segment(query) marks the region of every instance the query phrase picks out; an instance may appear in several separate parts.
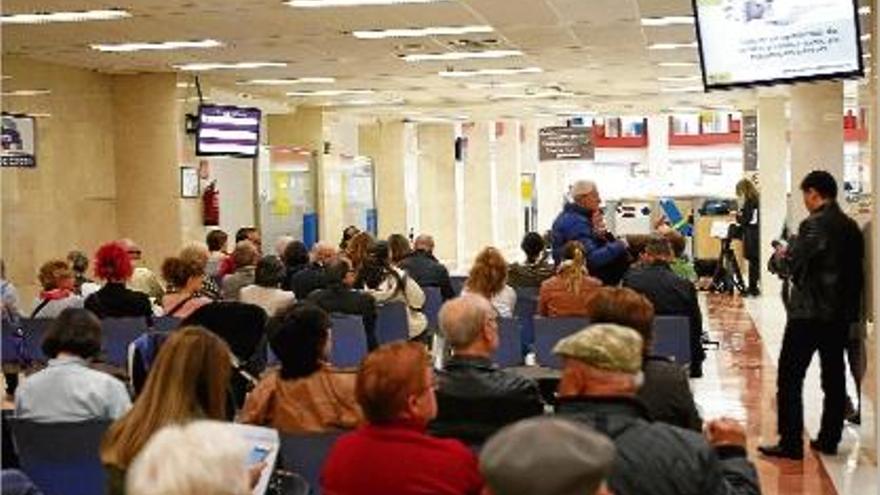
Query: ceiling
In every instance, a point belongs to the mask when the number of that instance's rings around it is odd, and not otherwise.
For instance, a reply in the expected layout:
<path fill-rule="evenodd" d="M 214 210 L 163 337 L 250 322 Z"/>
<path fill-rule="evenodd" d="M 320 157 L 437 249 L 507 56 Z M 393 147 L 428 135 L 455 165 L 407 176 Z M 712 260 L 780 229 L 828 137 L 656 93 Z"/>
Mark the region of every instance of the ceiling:
<path fill-rule="evenodd" d="M 657 77 L 700 76 L 697 49 L 647 50 L 650 43 L 687 43 L 695 41 L 694 26 L 642 27 L 641 17 L 691 15 L 691 0 L 450 0 L 427 4 L 309 9 L 294 9 L 277 0 L 115 0 L 111 3 L 89 0 L 3 0 L 3 14 L 116 7 L 128 10 L 133 16 L 124 20 L 29 26 L 5 25 L 2 30 L 3 56 L 12 54 L 111 73 L 169 72 L 175 64 L 198 62 L 272 61 L 288 63 L 286 68 L 200 72 L 202 87 L 215 87 L 295 105 L 338 103 L 352 98 L 293 98 L 284 95 L 288 91 L 332 89 L 374 89 L 376 94 L 354 98 L 394 102 L 381 107 L 338 107 L 340 111 L 374 114 L 504 116 L 531 116 L 583 111 L 626 114 L 656 111 L 681 106 L 731 105 L 740 108 L 753 107 L 756 89 L 705 94 L 699 92 L 662 94 L 661 87 L 700 85 L 699 81 L 687 83 L 660 82 Z M 476 35 L 360 41 L 350 34 L 351 30 L 471 25 L 490 24 L 496 32 Z M 197 39 L 212 38 L 225 43 L 222 48 L 130 53 L 101 53 L 90 49 L 89 44 Z M 493 60 L 409 63 L 400 59 L 400 54 L 445 52 L 461 46 L 521 50 L 525 56 Z M 459 79 L 439 77 L 438 71 L 522 67 L 540 66 L 544 73 Z M 237 81 L 255 78 L 311 77 L 336 77 L 337 83 L 288 86 L 236 86 Z M 574 95 L 557 98 L 493 101 L 490 95 L 561 91 Z M 476 82 L 489 83 L 524 82 L 527 87 L 474 89 L 465 85 Z M 659 67 L 658 62 L 693 62 L 691 67 Z M 180 73 L 181 80 L 192 80 L 192 73 Z"/>

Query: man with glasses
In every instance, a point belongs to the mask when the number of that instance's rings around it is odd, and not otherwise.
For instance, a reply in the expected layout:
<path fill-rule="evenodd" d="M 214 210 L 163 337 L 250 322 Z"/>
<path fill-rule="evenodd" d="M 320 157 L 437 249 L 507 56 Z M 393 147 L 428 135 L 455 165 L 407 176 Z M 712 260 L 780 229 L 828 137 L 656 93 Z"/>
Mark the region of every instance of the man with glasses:
<path fill-rule="evenodd" d="M 412 342 L 399 342 L 382 346 L 365 358 L 358 373 L 356 385 L 356 397 L 369 424 L 343 436 L 334 445 L 325 462 L 321 477 L 321 492 L 347 495 L 396 494 L 475 495 L 480 493 L 483 484 L 474 453 L 458 441 L 438 439 L 425 434 L 427 425 L 437 414 L 437 404 L 434 391 L 434 380 L 430 357 L 424 345 Z"/>
<path fill-rule="evenodd" d="M 505 425 L 528 417 L 542 414 L 544 407 L 538 386 L 535 382 L 512 372 L 500 369 L 492 360 L 492 356 L 499 346 L 498 317 L 490 302 L 479 295 L 466 295 L 446 302 L 439 313 L 439 324 L 446 342 L 451 346 L 453 354 L 439 374 L 438 402 L 439 413 L 430 430 L 438 436 L 455 437 L 470 443 L 480 444 Z"/>

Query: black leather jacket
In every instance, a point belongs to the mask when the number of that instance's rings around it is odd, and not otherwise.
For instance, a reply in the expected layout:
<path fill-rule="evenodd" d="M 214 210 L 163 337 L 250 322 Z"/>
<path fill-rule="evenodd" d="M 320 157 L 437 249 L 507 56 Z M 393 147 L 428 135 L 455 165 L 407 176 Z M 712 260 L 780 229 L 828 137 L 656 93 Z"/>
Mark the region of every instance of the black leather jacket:
<path fill-rule="evenodd" d="M 437 392 L 438 416 L 429 428 L 433 435 L 456 438 L 475 445 L 481 443 L 503 426 L 524 418 L 542 414 L 544 407 L 537 383 L 513 372 L 500 369 L 489 358 L 454 356 L 448 360 L 443 370 L 438 373 L 438 388 Z"/>
<path fill-rule="evenodd" d="M 842 321 L 850 323 L 858 320 L 861 312 L 862 294 L 864 287 L 864 240 L 856 222 L 844 214 L 836 202 L 830 202 L 814 212 L 800 224 L 797 237 L 792 243 L 787 258 L 788 268 L 792 281 L 788 313 L 790 319 L 813 319 L 825 321 Z"/>
<path fill-rule="evenodd" d="M 712 448 L 700 433 L 647 419 L 647 412 L 638 400 L 625 397 L 581 397 L 561 399 L 557 409 L 557 416 L 588 425 L 609 437 L 615 444 L 617 450 L 615 462 L 608 480 L 609 489 L 616 495 L 757 495 L 761 493 L 757 475 L 753 465 L 746 457 L 745 449 L 738 447 Z"/>
<path fill-rule="evenodd" d="M 455 294 L 451 284 L 451 280 L 447 268 L 438 261 L 432 254 L 422 250 L 415 250 L 400 262 L 399 266 L 404 270 L 418 283 L 420 287 L 439 287 L 444 301 L 453 298 Z"/>

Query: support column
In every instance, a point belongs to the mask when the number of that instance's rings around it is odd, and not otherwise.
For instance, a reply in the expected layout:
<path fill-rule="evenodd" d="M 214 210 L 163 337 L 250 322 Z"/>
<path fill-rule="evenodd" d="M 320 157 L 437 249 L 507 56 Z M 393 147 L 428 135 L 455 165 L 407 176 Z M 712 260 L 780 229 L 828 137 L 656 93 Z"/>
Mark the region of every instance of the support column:
<path fill-rule="evenodd" d="M 374 161 L 376 196 L 376 204 L 378 220 L 378 237 L 385 238 L 394 233 L 408 234 L 407 213 L 405 198 L 406 179 L 405 162 L 406 148 L 405 123 L 398 121 L 381 121 L 361 130 L 362 154 L 373 157 Z"/>
<path fill-rule="evenodd" d="M 117 218 L 120 236 L 132 238 L 142 247 L 145 264 L 157 270 L 163 256 L 178 252 L 183 243 L 179 194 L 180 173 L 177 162 L 178 152 L 178 124 L 176 75 L 170 73 L 129 76 L 114 76 L 112 84 L 112 96 L 114 115 L 114 146 L 117 199 Z M 146 221 L 147 217 L 163 221 Z"/>
<path fill-rule="evenodd" d="M 464 170 L 464 194 L 463 201 L 464 241 L 463 266 L 458 268 L 467 269 L 473 262 L 478 252 L 485 247 L 493 244 L 493 227 L 491 170 L 490 133 L 494 133 L 494 125 L 486 121 L 480 121 L 465 127 L 464 134 L 467 139 L 467 151 L 463 166 Z"/>
<path fill-rule="evenodd" d="M 443 262 L 448 264 L 456 260 L 457 229 L 455 220 L 456 214 L 455 165 L 454 144 L 455 140 L 454 127 L 450 124 L 420 124 L 417 129 L 419 146 L 420 150 L 418 164 L 419 181 L 423 186 L 418 199 L 419 205 L 419 219 L 420 227 L 418 232 L 433 235 L 435 242 L 435 256 Z"/>
<path fill-rule="evenodd" d="M 521 183 L 522 165 L 521 160 L 520 125 L 518 121 L 500 121 L 495 125 L 496 143 L 496 181 L 497 205 L 494 209 L 499 237 L 496 241 L 496 246 L 500 248 L 509 262 L 520 258 L 519 244 L 524 234 L 524 222 L 521 195 Z"/>
<path fill-rule="evenodd" d="M 794 85 L 791 89 L 791 186 L 792 192 L 789 202 L 789 224 L 796 227 L 807 215 L 799 189 L 799 184 L 806 174 L 813 170 L 822 169 L 832 174 L 838 182 L 841 198 L 843 193 L 843 164 L 844 158 L 842 121 L 843 105 L 843 82 L 822 82 L 822 83 Z"/>
<path fill-rule="evenodd" d="M 759 190 L 762 198 L 760 213 L 760 235 L 762 252 L 769 253 L 769 242 L 779 237 L 786 220 L 788 202 L 784 200 L 787 189 L 787 120 L 785 114 L 785 99 L 781 97 L 767 97 L 759 99 L 757 114 L 758 124 L 758 178 Z M 781 289 L 781 283 L 777 277 L 767 271 L 766 264 L 762 262 L 761 285 L 766 294 L 778 294 Z M 768 256 L 762 256 L 760 260 L 765 260 Z"/>

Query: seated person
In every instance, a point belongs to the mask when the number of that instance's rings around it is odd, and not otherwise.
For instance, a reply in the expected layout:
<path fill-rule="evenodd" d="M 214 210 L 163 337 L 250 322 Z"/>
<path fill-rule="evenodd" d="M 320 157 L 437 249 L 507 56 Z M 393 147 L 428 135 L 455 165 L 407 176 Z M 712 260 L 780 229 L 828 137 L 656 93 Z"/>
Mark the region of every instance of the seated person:
<path fill-rule="evenodd" d="M 475 456 L 471 450 L 456 440 L 435 438 L 426 434 L 426 426 L 437 414 L 431 358 L 424 345 L 413 342 L 397 342 L 380 347 L 365 358 L 357 376 L 356 391 L 357 399 L 368 421 L 367 425 L 343 436 L 335 443 L 325 461 L 321 476 L 321 489 L 323 493 L 354 495 L 392 494 L 399 495 L 431 494 L 436 495 L 476 495 L 481 492 L 482 484 Z"/>
<path fill-rule="evenodd" d="M 161 300 L 165 316 L 183 319 L 199 308 L 212 302 L 211 298 L 201 295 L 204 278 L 204 265 L 196 260 L 171 257 L 164 260 L 161 270 L 163 277 L 169 285 L 168 290 Z"/>
<path fill-rule="evenodd" d="M 329 243 L 322 241 L 315 244 L 312 248 L 310 255 L 311 263 L 306 267 L 292 275 L 288 281 L 288 286 L 294 293 L 297 300 L 305 300 L 312 291 L 319 289 L 327 288 L 327 283 L 325 270 L 327 265 L 337 258 L 337 251 L 336 247 Z"/>
<path fill-rule="evenodd" d="M 374 298 L 362 292 L 356 291 L 352 288 L 355 282 L 356 273 L 346 258 L 338 258 L 326 267 L 327 288 L 314 291 L 309 295 L 307 300 L 317 305 L 329 313 L 338 313 L 360 315 L 363 321 L 368 347 L 371 351 L 378 347 L 378 339 L 376 335 L 376 326 L 377 310 Z"/>
<path fill-rule="evenodd" d="M 260 258 L 260 256 L 257 246 L 248 240 L 242 240 L 237 243 L 231 257 L 235 267 L 235 271 L 223 277 L 221 285 L 221 295 L 224 300 L 238 301 L 240 296 L 240 290 L 244 287 L 253 284 L 255 280 L 256 265 Z"/>
<path fill-rule="evenodd" d="M 255 272 L 255 283 L 242 288 L 239 293 L 240 302 L 257 305 L 263 309 L 269 317 L 273 316 L 279 311 L 290 305 L 296 300 L 293 293 L 279 288 L 286 274 L 286 268 L 281 260 L 275 256 L 264 256 L 257 264 Z"/>
<path fill-rule="evenodd" d="M 557 274 L 542 283 L 539 291 L 538 312 L 541 316 L 550 317 L 574 317 L 586 315 L 586 306 L 590 298 L 603 283 L 599 280 L 589 276 L 585 262 L 585 254 L 582 245 L 576 241 L 570 241 L 563 250 L 563 260 L 557 270 Z"/>
<path fill-rule="evenodd" d="M 562 377 L 558 388 L 559 402 L 557 416 L 583 424 L 608 436 L 615 444 L 617 454 L 607 484 L 614 494 L 641 495 L 667 494 L 686 495 L 722 494 L 729 495 L 752 495 L 761 493 L 756 470 L 746 455 L 744 427 L 734 420 L 722 419 L 709 423 L 705 435 L 660 422 L 652 422 L 639 402 L 635 398 L 641 370 L 643 347 L 642 339 L 635 330 L 613 324 L 595 324 L 560 341 L 553 351 L 563 359 Z"/>
<path fill-rule="evenodd" d="M 444 300 L 451 299 L 455 296 L 448 270 L 433 254 L 434 246 L 434 239 L 430 235 L 422 234 L 415 238 L 412 252 L 399 262 L 399 267 L 406 271 L 421 287 L 439 287 Z"/>
<path fill-rule="evenodd" d="M 427 317 L 422 311 L 425 301 L 425 295 L 418 283 L 407 275 L 399 268 L 392 265 L 389 244 L 385 241 L 379 241 L 371 246 L 369 254 L 362 266 L 359 278 L 364 282 L 365 292 L 373 297 L 379 305 L 389 302 L 402 302 L 406 305 L 409 338 L 416 338 L 423 339 L 428 325 Z"/>
<path fill-rule="evenodd" d="M 579 424 L 558 418 L 542 417 L 524 420 L 503 429 L 490 439 L 480 451 L 480 466 L 487 485 L 483 495 L 515 495 L 530 494 L 553 495 L 611 495 L 604 483 L 611 471 L 615 456 L 615 447 L 607 437 Z M 552 473 L 552 476 L 540 476 L 535 473 Z"/>
<path fill-rule="evenodd" d="M 50 326 L 42 344 L 42 350 L 50 359 L 46 368 L 24 379 L 16 391 L 15 402 L 16 417 L 33 421 L 51 423 L 76 422 L 99 419 L 114 420 L 126 413 L 132 405 L 126 386 L 122 382 L 109 374 L 88 368 L 89 360 L 97 356 L 101 349 L 101 323 L 90 311 L 79 308 L 69 308 L 64 310 Z"/>
<path fill-rule="evenodd" d="M 362 414 L 355 398 L 355 374 L 332 371 L 329 361 L 329 354 L 332 344 L 330 319 L 325 311 L 309 303 L 298 303 L 283 310 L 268 323 L 271 349 L 281 362 L 281 367 L 267 372 L 253 390 L 248 395 L 239 418 L 240 422 L 273 427 L 284 433 L 316 432 L 344 428 L 354 428 L 362 422 Z"/>
<path fill-rule="evenodd" d="M 35 302 L 34 309 L 31 314 L 31 318 L 56 318 L 65 308 L 83 308 L 83 299 L 75 293 L 75 278 L 74 273 L 65 261 L 53 260 L 42 265 L 39 272 L 39 280 L 42 286 L 43 290 Z"/>
<path fill-rule="evenodd" d="M 640 334 L 643 340 L 643 354 L 642 369 L 644 381 L 638 392 L 637 397 L 644 405 L 653 420 L 665 422 L 676 426 L 702 432 L 702 420 L 695 404 L 694 397 L 689 384 L 687 374 L 682 367 L 666 358 L 652 355 L 654 310 L 652 304 L 642 295 L 629 288 L 599 288 L 587 305 L 587 315 L 592 323 L 612 323 L 632 328 Z"/>
<path fill-rule="evenodd" d="M 309 251 L 303 242 L 296 240 L 292 240 L 286 245 L 282 254 L 280 257 L 285 267 L 285 275 L 281 285 L 282 290 L 293 292 L 293 288 L 290 285 L 291 278 L 301 271 L 308 268 L 310 261 Z"/>
<path fill-rule="evenodd" d="M 213 301 L 221 299 L 221 290 L 216 277 L 208 275 L 208 270 L 210 258 L 210 252 L 205 244 L 198 242 L 189 242 L 180 251 L 179 257 L 184 263 L 198 267 L 203 274 L 202 279 L 202 285 L 199 294 Z"/>
<path fill-rule="evenodd" d="M 668 241 L 661 236 L 654 236 L 646 244 L 640 264 L 628 271 L 623 280 L 623 285 L 644 295 L 653 303 L 655 315 L 684 316 L 690 318 L 690 344 L 691 352 L 690 377 L 702 377 L 702 363 L 705 358 L 705 353 L 702 346 L 702 316 L 695 287 L 693 283 L 678 276 L 672 272 L 669 264 L 672 257 L 672 251 Z"/>
<path fill-rule="evenodd" d="M 143 316 L 147 318 L 148 322 L 152 323 L 153 310 L 150 300 L 145 293 L 132 290 L 126 287 L 127 282 L 134 272 L 134 268 L 130 256 L 123 245 L 113 242 L 101 246 L 96 253 L 95 274 L 98 278 L 106 281 L 103 287 L 86 298 L 83 306 L 101 319 L 108 318 L 133 317 Z"/>
<path fill-rule="evenodd" d="M 682 234 L 668 226 L 664 225 L 657 228 L 657 232 L 668 240 L 673 251 L 673 257 L 670 262 L 670 267 L 675 274 L 683 278 L 692 282 L 696 282 L 698 278 L 692 262 L 688 259 L 684 253 L 686 246 L 686 239 Z"/>
<path fill-rule="evenodd" d="M 480 444 L 502 427 L 523 418 L 543 414 L 543 404 L 538 386 L 535 382 L 513 372 L 499 369 L 490 358 L 499 345 L 498 324 L 493 308 L 485 298 L 475 295 L 466 295 L 446 302 L 439 313 L 440 327 L 446 341 L 452 349 L 452 356 L 447 359 L 442 372 L 438 372 L 438 416 L 429 428 L 433 434 L 445 437 L 455 437 L 470 443 Z"/>
<path fill-rule="evenodd" d="M 529 232 L 523 238 L 520 246 L 526 257 L 525 263 L 516 262 L 509 265 L 508 272 L 508 282 L 513 288 L 530 287 L 536 288 L 541 286 L 542 282 L 554 275 L 553 265 L 547 261 L 548 253 L 543 237 L 535 232 Z"/>
<path fill-rule="evenodd" d="M 164 288 L 158 276 L 151 270 L 143 265 L 142 250 L 133 240 L 127 238 L 119 241 L 120 245 L 126 250 L 130 257 L 134 268 L 132 275 L 127 282 L 127 286 L 132 290 L 144 293 L 154 302 L 160 301 L 164 293 Z"/>
<path fill-rule="evenodd" d="M 74 292 L 84 298 L 101 288 L 101 287 L 88 277 L 87 273 L 90 261 L 86 254 L 78 250 L 74 250 L 69 252 L 66 259 L 74 273 L 75 281 Z"/>
<path fill-rule="evenodd" d="M 490 301 L 500 317 L 511 318 L 517 301 L 517 294 L 507 283 L 508 270 L 506 262 L 499 250 L 493 247 L 486 247 L 479 253 L 470 271 L 461 295 L 470 294 L 481 295 Z"/>
<path fill-rule="evenodd" d="M 206 274 L 213 279 L 218 279 L 222 276 L 220 272 L 223 261 L 228 258 L 227 248 L 228 242 L 228 234 L 217 227 L 206 234 L 206 242 L 209 252 L 209 256 L 206 268 Z"/>

